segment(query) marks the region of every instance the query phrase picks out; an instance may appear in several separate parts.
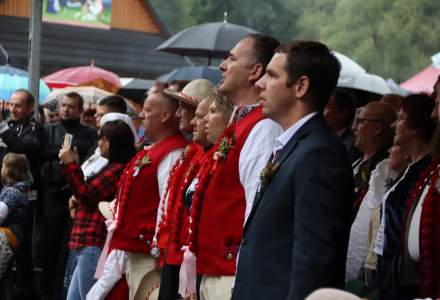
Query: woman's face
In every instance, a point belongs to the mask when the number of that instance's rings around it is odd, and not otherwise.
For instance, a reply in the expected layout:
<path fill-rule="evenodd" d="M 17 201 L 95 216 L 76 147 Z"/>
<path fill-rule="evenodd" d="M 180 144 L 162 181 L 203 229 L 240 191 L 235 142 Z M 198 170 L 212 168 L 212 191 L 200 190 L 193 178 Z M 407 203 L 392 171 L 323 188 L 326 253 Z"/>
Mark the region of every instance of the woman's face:
<path fill-rule="evenodd" d="M 105 158 L 109 158 L 109 142 L 106 137 L 101 137 L 98 142 L 98 146 L 100 151 L 101 156 Z"/>
<path fill-rule="evenodd" d="M 193 141 L 203 146 L 206 146 L 207 142 L 205 127 L 206 123 L 205 118 L 209 110 L 209 101 L 205 99 L 199 103 L 195 112 L 195 115 L 191 123 L 194 129 L 193 134 Z"/>
<path fill-rule="evenodd" d="M 208 113 L 205 117 L 205 121 L 207 122 L 205 126 L 207 137 L 210 143 L 215 143 L 219 137 L 223 132 L 227 125 L 227 121 L 223 112 L 218 106 L 216 100 L 210 104 Z"/>

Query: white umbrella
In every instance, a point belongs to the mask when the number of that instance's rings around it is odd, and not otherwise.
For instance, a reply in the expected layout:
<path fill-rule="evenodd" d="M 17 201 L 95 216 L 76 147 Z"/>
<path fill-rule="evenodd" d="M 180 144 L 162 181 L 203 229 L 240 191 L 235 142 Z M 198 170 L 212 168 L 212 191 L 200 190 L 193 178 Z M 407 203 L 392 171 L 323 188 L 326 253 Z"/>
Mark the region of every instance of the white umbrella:
<path fill-rule="evenodd" d="M 340 75 L 342 78 L 350 76 L 355 76 L 359 74 L 360 73 L 366 73 L 366 70 L 361 66 L 353 60 L 347 56 L 341 53 L 334 51 L 333 52 L 333 53 L 340 62 L 341 64 L 341 70 Z"/>
<path fill-rule="evenodd" d="M 387 82 L 381 77 L 377 75 L 366 73 L 359 73 L 357 76 L 351 77 L 340 78 L 338 82 L 338 86 L 366 91 L 382 95 L 391 93 L 391 90 Z"/>
<path fill-rule="evenodd" d="M 406 96 L 411 93 L 409 90 L 405 89 L 397 84 L 394 80 L 390 78 L 387 81 L 388 86 L 390 87 L 391 93 L 398 94 L 402 96 Z"/>
<path fill-rule="evenodd" d="M 55 89 L 45 98 L 45 102 L 48 102 L 52 100 L 56 99 L 60 100 L 63 95 L 70 92 L 76 92 L 81 95 L 86 103 L 96 104 L 98 100 L 104 97 L 109 96 L 113 94 L 104 90 L 91 86 L 82 86 L 78 87 L 68 87 L 60 89 Z"/>

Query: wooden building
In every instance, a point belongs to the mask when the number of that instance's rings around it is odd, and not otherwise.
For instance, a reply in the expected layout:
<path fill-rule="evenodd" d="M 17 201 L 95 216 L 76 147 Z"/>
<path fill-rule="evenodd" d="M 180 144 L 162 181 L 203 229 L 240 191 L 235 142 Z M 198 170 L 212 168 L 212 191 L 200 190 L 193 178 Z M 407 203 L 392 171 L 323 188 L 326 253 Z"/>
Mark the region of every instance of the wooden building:
<path fill-rule="evenodd" d="M 93 60 L 96 66 L 112 71 L 123 77 L 139 77 L 149 79 L 153 79 L 177 67 L 189 64 L 184 59 L 178 56 L 156 51 L 155 48 L 171 35 L 151 4 L 148 0 L 112 0 L 110 14 L 111 20 L 107 29 L 79 26 L 43 21 L 42 31 L 41 72 L 43 76 L 63 68 L 74 66 L 87 65 Z M 31 0 L 0 0 L 0 42 L 7 51 L 10 57 L 10 65 L 27 70 L 28 54 L 29 17 Z M 0 54 L 0 65 L 6 62 Z"/>

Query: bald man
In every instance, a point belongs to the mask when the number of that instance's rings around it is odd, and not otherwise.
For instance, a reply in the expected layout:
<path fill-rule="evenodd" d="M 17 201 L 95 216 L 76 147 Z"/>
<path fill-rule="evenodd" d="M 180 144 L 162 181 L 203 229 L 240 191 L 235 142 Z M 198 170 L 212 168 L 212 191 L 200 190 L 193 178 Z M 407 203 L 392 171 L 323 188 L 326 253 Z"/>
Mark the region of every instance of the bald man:
<path fill-rule="evenodd" d="M 131 161 L 121 179 L 116 201 L 116 205 L 118 213 L 117 220 L 117 226 L 111 241 L 110 248 L 122 250 L 128 252 L 127 275 L 127 281 L 129 289 L 129 299 L 145 299 L 152 295 L 157 290 L 160 280 L 160 275 L 155 268 L 156 262 L 150 253 L 155 229 L 157 213 L 160 199 L 164 195 L 171 168 L 179 157 L 181 152 L 186 145 L 186 141 L 179 131 L 179 121 L 175 115 L 178 108 L 177 101 L 169 97 L 162 92 L 150 93 L 144 103 L 143 110 L 140 115 L 143 120 L 145 134 L 152 143 L 150 147 L 144 147 Z"/>
<path fill-rule="evenodd" d="M 394 107 L 389 104 L 380 102 L 371 102 L 364 106 L 361 110 L 355 121 L 353 128 L 355 136 L 355 145 L 362 153 L 362 157 L 353 163 L 353 170 L 355 182 L 354 193 L 354 207 L 356 213 L 365 194 L 368 189 L 368 184 L 371 172 L 379 162 L 388 156 L 388 150 L 393 143 L 394 131 L 391 126 L 397 117 Z"/>

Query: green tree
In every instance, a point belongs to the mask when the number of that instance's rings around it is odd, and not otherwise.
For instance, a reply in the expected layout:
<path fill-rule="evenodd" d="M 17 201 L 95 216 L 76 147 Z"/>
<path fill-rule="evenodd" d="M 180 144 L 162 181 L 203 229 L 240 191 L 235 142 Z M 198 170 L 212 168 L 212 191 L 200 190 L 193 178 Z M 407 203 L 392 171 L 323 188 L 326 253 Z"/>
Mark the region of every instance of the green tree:
<path fill-rule="evenodd" d="M 440 37 L 436 30 L 440 25 L 440 6 L 437 0 L 284 0 L 169 0 L 165 1 L 151 0 L 173 33 L 193 25 L 208 22 L 222 22 L 224 11 L 228 11 L 228 21 L 252 28 L 265 34 L 272 35 L 284 42 L 295 39 L 313 39 L 322 41 L 334 49 L 351 57 L 370 72 L 386 78 L 390 77 L 398 81 L 403 81 L 429 64 L 431 55 L 440 51 Z"/>
<path fill-rule="evenodd" d="M 398 81 L 406 79 L 430 63 L 429 58 L 433 53 L 439 51 L 440 39 L 433 28 L 439 28 L 440 22 L 438 16 L 440 12 L 440 6 L 429 0 L 371 0 L 367 1 L 355 0 L 330 0 L 320 1 L 306 1 L 306 6 L 299 22 L 299 27 L 310 38 L 319 39 L 334 49 L 348 55 L 365 67 L 369 72 L 378 74 L 386 78 L 391 77 Z M 329 4 L 325 10 L 318 10 L 323 1 Z"/>

